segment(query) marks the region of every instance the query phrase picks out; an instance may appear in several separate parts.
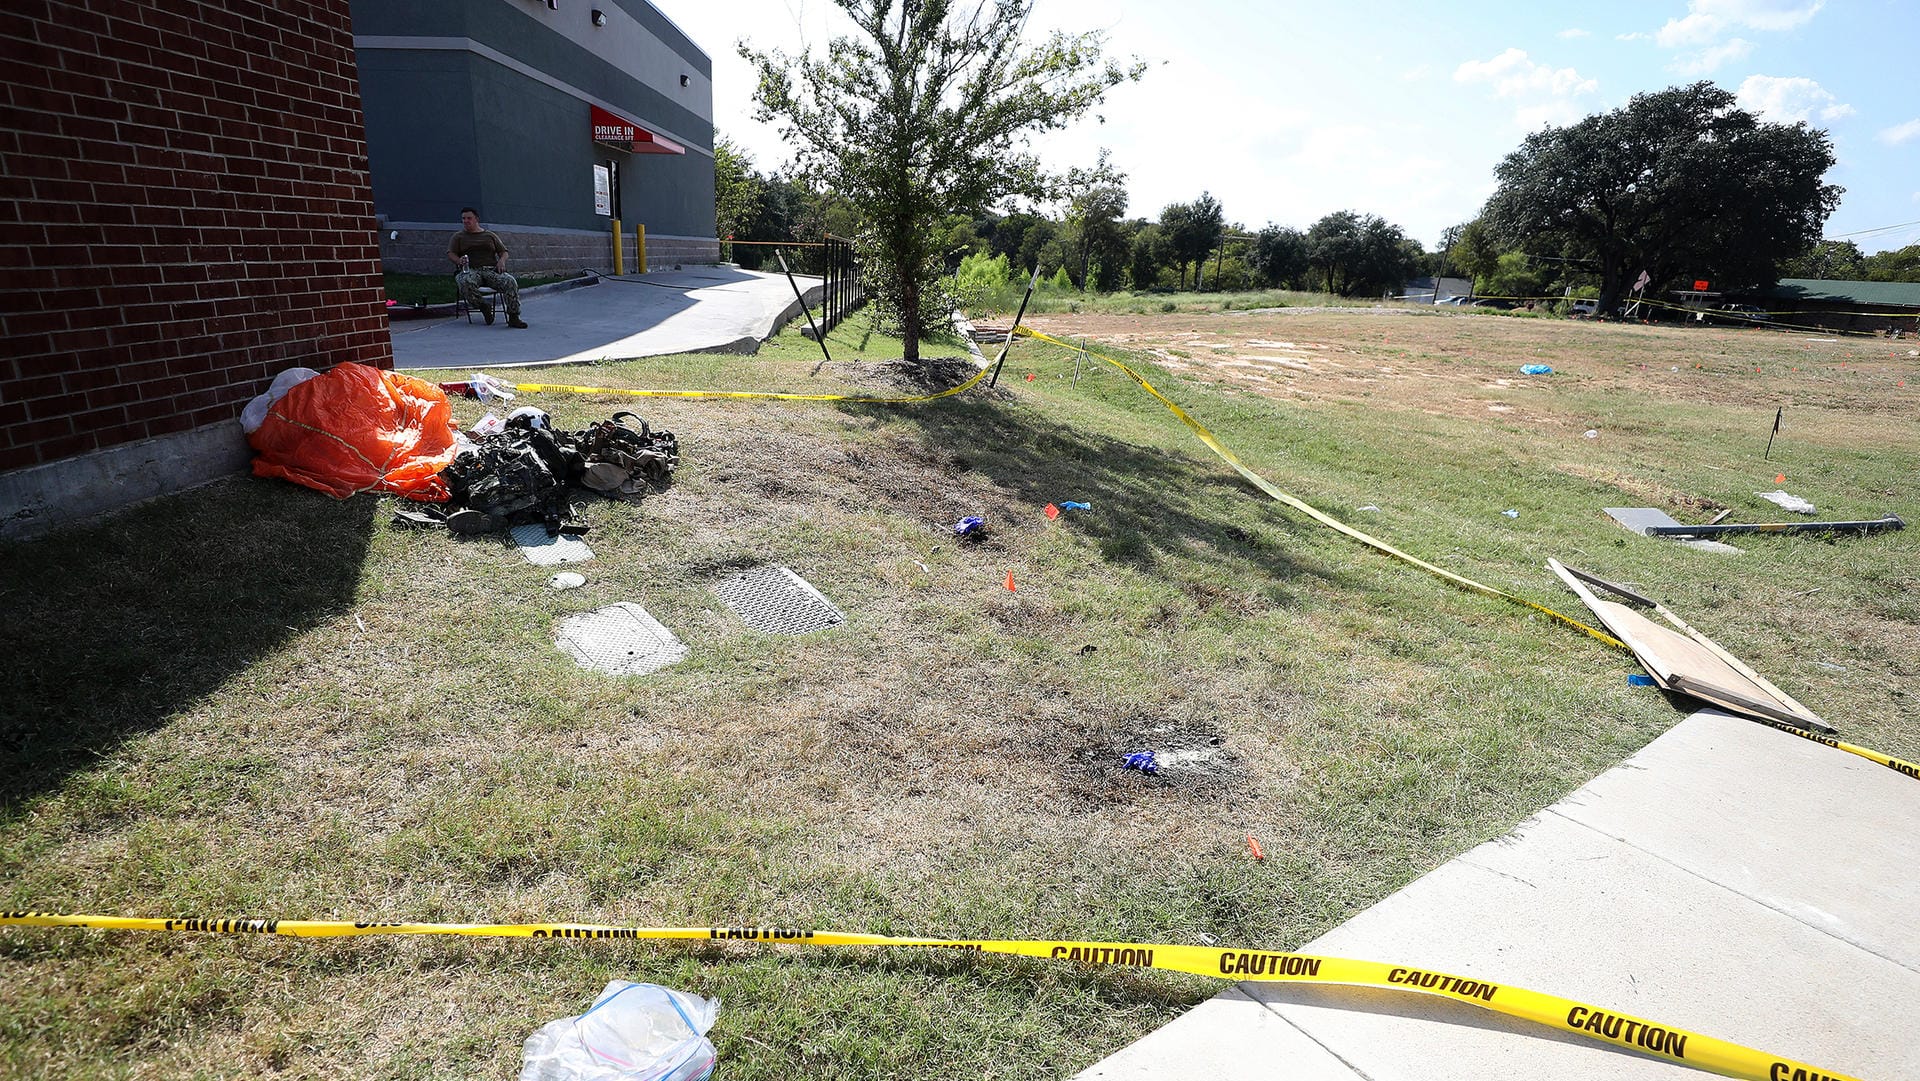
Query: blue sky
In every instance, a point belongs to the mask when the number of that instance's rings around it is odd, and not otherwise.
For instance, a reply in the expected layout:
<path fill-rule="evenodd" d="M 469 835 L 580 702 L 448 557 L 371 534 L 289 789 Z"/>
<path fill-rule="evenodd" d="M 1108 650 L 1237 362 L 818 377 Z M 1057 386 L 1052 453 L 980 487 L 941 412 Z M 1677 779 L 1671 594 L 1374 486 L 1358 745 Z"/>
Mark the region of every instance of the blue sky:
<path fill-rule="evenodd" d="M 1597 4 L 1391 3 L 1347 5 L 1210 0 L 1039 0 L 1032 27 L 1107 31 L 1110 53 L 1148 61 L 1145 80 L 1110 92 L 1101 125 L 1089 120 L 1040 142 L 1041 157 L 1056 169 L 1090 164 L 1101 146 L 1129 178 L 1130 215 L 1153 217 L 1164 205 L 1212 191 L 1231 219 L 1256 228 L 1269 222 L 1302 227 L 1336 209 L 1379 214 L 1431 247 L 1445 227 L 1470 219 L 1493 188 L 1493 168 L 1529 131 L 1623 105 L 1633 94 L 1706 78 L 1738 94 L 1743 106 L 1779 121 L 1805 120 L 1830 132 L 1839 162 L 1827 179 L 1848 189 L 1826 235 L 1847 235 L 1868 252 L 1920 242 L 1920 4 L 1893 0 L 1686 0 Z M 790 157 L 776 129 L 750 121 L 751 73 L 732 48 L 741 36 L 761 45 L 822 44 L 842 26 L 829 0 L 653 0 L 714 58 L 716 124 L 769 172 Z"/>

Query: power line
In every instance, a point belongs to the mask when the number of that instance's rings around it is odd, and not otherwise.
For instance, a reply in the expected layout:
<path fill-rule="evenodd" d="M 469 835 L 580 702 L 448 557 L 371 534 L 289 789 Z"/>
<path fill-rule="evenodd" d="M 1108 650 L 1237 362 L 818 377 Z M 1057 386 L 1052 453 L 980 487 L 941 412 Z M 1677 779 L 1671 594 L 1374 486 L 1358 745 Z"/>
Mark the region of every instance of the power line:
<path fill-rule="evenodd" d="M 1826 239 L 1839 239 L 1847 237 L 1864 236 L 1869 234 L 1889 232 L 1913 226 L 1920 225 L 1920 220 L 1873 228 L 1838 234 Z"/>

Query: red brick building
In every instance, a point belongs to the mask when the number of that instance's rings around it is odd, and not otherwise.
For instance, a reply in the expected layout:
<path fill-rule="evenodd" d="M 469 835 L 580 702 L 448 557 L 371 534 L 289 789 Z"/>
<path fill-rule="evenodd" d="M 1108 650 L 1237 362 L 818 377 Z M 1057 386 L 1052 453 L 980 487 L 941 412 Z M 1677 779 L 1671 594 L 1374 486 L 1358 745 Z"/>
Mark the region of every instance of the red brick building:
<path fill-rule="evenodd" d="M 287 366 L 328 367 L 343 360 L 391 366 L 348 0 L 17 0 L 0 8 L 0 148 L 0 402 L 0 537 L 12 537 L 245 468 L 248 453 L 237 420 L 242 406 Z"/>

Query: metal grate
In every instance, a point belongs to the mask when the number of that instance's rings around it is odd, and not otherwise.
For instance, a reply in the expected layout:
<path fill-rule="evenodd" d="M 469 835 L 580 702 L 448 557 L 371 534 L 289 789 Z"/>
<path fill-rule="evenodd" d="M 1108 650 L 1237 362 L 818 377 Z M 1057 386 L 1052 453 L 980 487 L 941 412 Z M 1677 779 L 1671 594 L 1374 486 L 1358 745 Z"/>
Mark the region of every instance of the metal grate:
<path fill-rule="evenodd" d="M 776 565 L 761 567 L 715 584 L 714 591 L 751 629 L 771 634 L 805 634 L 837 626 L 845 622 L 843 613 L 814 587 L 788 568 Z"/>
<path fill-rule="evenodd" d="M 643 675 L 682 661 L 688 654 L 687 646 L 642 607 L 630 602 L 621 602 L 604 608 L 568 617 L 561 621 L 556 640 L 557 647 L 571 656 L 583 667 L 614 675 Z"/>
<path fill-rule="evenodd" d="M 576 536 L 562 535 L 549 535 L 545 525 L 538 523 L 513 526 L 509 534 L 530 563 L 542 566 L 551 566 L 592 560 L 594 555 L 590 547 Z"/>

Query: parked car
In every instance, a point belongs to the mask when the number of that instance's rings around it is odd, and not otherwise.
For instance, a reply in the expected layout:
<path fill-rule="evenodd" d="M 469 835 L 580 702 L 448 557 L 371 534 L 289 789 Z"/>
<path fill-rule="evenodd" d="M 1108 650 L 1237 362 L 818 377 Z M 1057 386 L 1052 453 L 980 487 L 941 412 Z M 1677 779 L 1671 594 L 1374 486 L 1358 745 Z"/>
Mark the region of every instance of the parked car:
<path fill-rule="evenodd" d="M 1438 301 L 1437 304 L 1443 306 L 1454 306 L 1459 307 L 1470 306 L 1474 303 L 1473 298 L 1466 296 L 1449 296 Z"/>
<path fill-rule="evenodd" d="M 1743 304 L 1728 304 L 1714 311 L 1714 317 L 1720 321 L 1736 324 L 1754 324 L 1771 322 L 1771 313 L 1765 309 L 1753 305 Z"/>
<path fill-rule="evenodd" d="M 1589 318 L 1595 316 L 1598 311 L 1598 299 L 1586 298 L 1579 298 L 1571 301 L 1568 312 L 1571 317 L 1578 318 Z"/>

